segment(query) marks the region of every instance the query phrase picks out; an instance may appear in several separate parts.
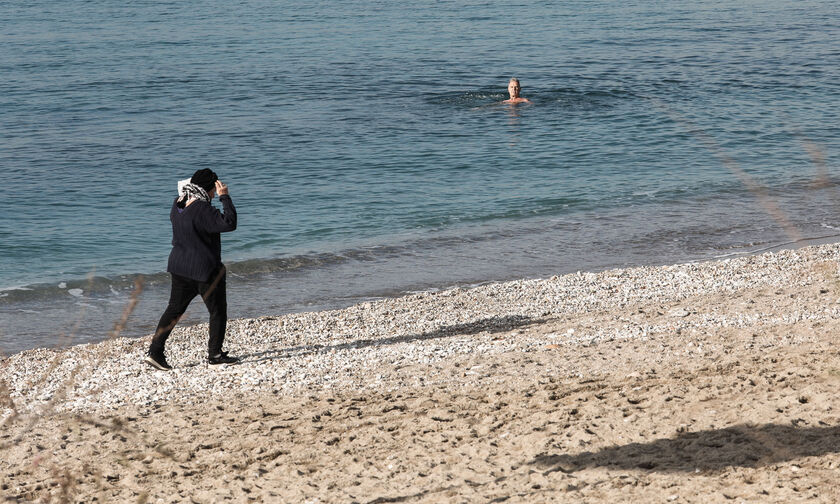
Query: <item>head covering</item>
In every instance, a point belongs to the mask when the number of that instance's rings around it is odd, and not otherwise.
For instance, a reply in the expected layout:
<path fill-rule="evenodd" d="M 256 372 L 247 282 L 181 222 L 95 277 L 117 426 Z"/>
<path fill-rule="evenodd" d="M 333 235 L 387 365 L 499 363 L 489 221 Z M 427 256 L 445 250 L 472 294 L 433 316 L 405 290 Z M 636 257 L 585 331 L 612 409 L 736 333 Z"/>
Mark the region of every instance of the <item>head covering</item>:
<path fill-rule="evenodd" d="M 215 182 L 219 179 L 215 172 L 208 168 L 197 170 L 190 179 L 190 183 L 202 188 L 208 193 L 215 188 Z"/>
<path fill-rule="evenodd" d="M 192 183 L 186 183 L 181 189 L 179 200 L 179 207 L 183 208 L 187 201 L 194 199 L 196 200 L 210 202 L 210 195 L 202 187 Z"/>

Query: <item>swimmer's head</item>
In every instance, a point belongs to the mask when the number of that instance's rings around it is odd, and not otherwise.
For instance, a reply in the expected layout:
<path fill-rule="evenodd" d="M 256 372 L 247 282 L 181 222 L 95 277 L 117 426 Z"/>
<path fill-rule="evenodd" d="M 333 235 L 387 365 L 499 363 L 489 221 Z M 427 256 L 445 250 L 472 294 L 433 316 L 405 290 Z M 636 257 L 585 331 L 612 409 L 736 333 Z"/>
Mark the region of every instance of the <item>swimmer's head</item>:
<path fill-rule="evenodd" d="M 520 90 L 521 88 L 520 83 L 518 78 L 511 78 L 508 85 L 508 90 L 511 98 L 515 98 L 519 97 Z"/>

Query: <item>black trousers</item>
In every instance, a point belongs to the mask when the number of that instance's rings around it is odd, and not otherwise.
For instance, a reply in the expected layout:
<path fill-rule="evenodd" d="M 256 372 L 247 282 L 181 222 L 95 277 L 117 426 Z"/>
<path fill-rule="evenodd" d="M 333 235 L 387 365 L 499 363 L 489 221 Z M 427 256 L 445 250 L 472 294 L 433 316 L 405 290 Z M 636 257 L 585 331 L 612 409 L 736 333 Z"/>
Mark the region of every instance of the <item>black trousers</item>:
<path fill-rule="evenodd" d="M 196 295 L 201 295 L 209 313 L 209 330 L 208 355 L 212 357 L 220 354 L 225 336 L 227 317 L 226 286 L 226 276 L 225 267 L 223 266 L 211 276 L 209 282 L 201 282 L 178 275 L 172 274 L 171 294 L 168 305 L 161 318 L 150 346 L 149 353 L 153 355 L 163 355 L 165 343 L 176 324 Z"/>

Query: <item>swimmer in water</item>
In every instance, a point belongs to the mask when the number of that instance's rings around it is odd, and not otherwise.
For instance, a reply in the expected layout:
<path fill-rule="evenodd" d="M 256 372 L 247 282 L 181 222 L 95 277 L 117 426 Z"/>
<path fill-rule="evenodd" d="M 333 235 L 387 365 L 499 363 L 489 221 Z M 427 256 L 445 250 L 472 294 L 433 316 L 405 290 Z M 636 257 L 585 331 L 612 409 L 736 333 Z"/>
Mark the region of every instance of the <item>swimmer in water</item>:
<path fill-rule="evenodd" d="M 508 90 L 510 97 L 508 100 L 504 100 L 502 103 L 512 104 L 527 103 L 531 103 L 531 101 L 527 99 L 519 96 L 521 90 L 519 79 L 515 78 L 511 78 L 508 85 Z"/>

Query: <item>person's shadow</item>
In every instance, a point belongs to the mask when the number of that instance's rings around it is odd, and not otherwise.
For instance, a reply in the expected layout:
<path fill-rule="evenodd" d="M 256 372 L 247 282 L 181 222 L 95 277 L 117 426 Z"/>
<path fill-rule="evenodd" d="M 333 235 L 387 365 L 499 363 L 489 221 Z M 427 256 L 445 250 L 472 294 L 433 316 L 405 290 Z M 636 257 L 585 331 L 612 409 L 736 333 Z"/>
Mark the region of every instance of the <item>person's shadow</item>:
<path fill-rule="evenodd" d="M 717 471 L 733 466 L 754 468 L 811 456 L 840 452 L 840 426 L 829 426 L 821 422 L 825 426 L 803 427 L 773 424 L 753 425 L 744 424 L 726 428 L 683 433 L 673 438 L 658 439 L 645 443 L 633 443 L 605 448 L 598 451 L 571 455 L 561 453 L 540 455 L 527 463 L 546 474 L 558 471 L 568 473 L 587 468 L 599 467 L 622 469 L 641 469 L 665 472 Z M 805 422 L 800 420 L 793 423 Z"/>
<path fill-rule="evenodd" d="M 243 359 L 250 363 L 268 360 L 282 359 L 294 356 L 301 356 L 336 351 L 349 350 L 414 342 L 451 337 L 472 335 L 484 332 L 491 334 L 510 331 L 517 328 L 542 323 L 544 319 L 536 319 L 526 316 L 513 315 L 500 317 L 492 317 L 472 322 L 442 327 L 436 330 L 424 333 L 373 339 L 361 339 L 329 345 L 321 345 L 317 344 L 296 346 L 244 355 Z"/>

